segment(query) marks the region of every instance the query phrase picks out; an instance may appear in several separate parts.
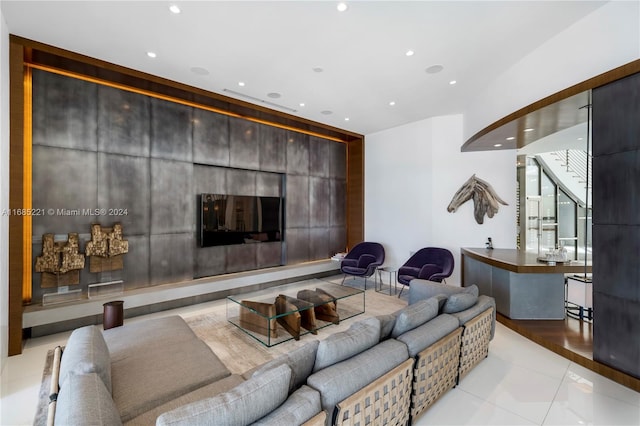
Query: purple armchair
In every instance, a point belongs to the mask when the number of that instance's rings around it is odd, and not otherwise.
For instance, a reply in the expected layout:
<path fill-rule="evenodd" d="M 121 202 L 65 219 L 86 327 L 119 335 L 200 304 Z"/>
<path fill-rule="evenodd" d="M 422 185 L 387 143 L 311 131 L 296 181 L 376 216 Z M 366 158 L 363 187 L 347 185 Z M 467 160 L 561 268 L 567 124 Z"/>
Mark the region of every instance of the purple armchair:
<path fill-rule="evenodd" d="M 366 289 L 366 279 L 374 274 L 375 270 L 384 263 L 385 253 L 384 249 L 381 244 L 374 242 L 361 242 L 356 245 L 350 250 L 342 261 L 340 268 L 344 275 L 342 285 L 347 275 L 355 277 L 364 277 L 365 281 L 365 291 Z"/>
<path fill-rule="evenodd" d="M 411 280 L 418 278 L 437 282 L 441 282 L 447 277 L 451 276 L 454 268 L 454 258 L 451 252 L 447 249 L 434 247 L 427 247 L 421 249 L 409 258 L 405 264 L 398 269 L 398 282 L 404 285 L 409 285 Z"/>

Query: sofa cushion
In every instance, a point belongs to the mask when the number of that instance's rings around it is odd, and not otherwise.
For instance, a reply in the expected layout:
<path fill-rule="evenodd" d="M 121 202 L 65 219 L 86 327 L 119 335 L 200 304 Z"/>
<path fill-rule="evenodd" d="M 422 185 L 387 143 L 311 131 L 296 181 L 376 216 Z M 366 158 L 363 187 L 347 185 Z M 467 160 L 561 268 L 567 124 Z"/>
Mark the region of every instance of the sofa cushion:
<path fill-rule="evenodd" d="M 453 294 L 448 297 L 442 308 L 442 312 L 447 313 L 454 313 L 462 311 L 467 309 L 474 305 L 477 301 L 478 297 L 472 294 L 468 293 L 460 293 L 456 294 Z"/>
<path fill-rule="evenodd" d="M 391 335 L 394 338 L 420 325 L 425 323 L 438 315 L 438 300 L 434 298 L 423 300 L 397 311 L 396 320 Z"/>
<path fill-rule="evenodd" d="M 180 407 L 184 405 L 204 399 L 213 397 L 228 391 L 232 389 L 245 381 L 241 375 L 233 374 L 222 379 L 199 388 L 193 391 L 180 396 L 141 414 L 125 423 L 126 426 L 143 426 L 154 425 L 158 417 L 164 413 Z"/>
<path fill-rule="evenodd" d="M 470 320 L 474 318 L 479 314 L 491 308 L 494 309 L 491 329 L 491 333 L 490 338 L 493 339 L 495 332 L 495 316 L 496 308 L 495 299 L 492 297 L 484 295 L 480 295 L 477 301 L 474 305 L 467 309 L 463 311 L 451 314 L 458 319 L 460 325 L 464 325 Z"/>
<path fill-rule="evenodd" d="M 380 335 L 380 341 L 386 340 L 387 338 L 391 337 L 391 333 L 394 327 L 396 319 L 396 315 L 392 314 L 387 314 L 385 315 L 378 315 L 377 317 L 380 321 L 381 326 Z"/>
<path fill-rule="evenodd" d="M 357 322 L 353 324 L 345 331 L 336 333 L 321 341 L 318 346 L 313 372 L 317 371 L 344 360 L 364 351 L 378 343 L 380 338 L 380 322 L 377 318 L 371 317 Z"/>
<path fill-rule="evenodd" d="M 70 373 L 80 374 L 95 373 L 101 378 L 107 390 L 111 393 L 112 389 L 111 364 L 110 354 L 102 334 L 98 327 L 94 326 L 86 326 L 74 330 L 71 334 L 62 355 L 60 366 L 59 381 L 60 388 L 64 386 Z"/>
<path fill-rule="evenodd" d="M 328 367 L 313 374 L 307 379 L 307 384 L 320 392 L 322 407 L 328 414 L 327 418 L 332 420 L 334 410 L 336 405 L 350 395 L 382 376 L 408 359 L 408 353 L 406 345 L 394 339 L 388 339 L 361 353 L 351 358 Z"/>
<path fill-rule="evenodd" d="M 454 286 L 436 282 L 419 279 L 415 279 L 411 281 L 409 292 L 409 303 L 410 305 L 422 300 L 427 299 L 442 294 L 449 296 L 449 295 L 459 293 L 470 293 L 478 296 L 478 287 L 475 285 L 464 287 Z"/>
<path fill-rule="evenodd" d="M 289 388 L 289 393 L 293 392 L 305 383 L 307 378 L 312 372 L 315 362 L 317 350 L 320 343 L 316 340 L 284 354 L 260 366 L 252 373 L 250 377 L 260 374 L 282 364 L 287 364 L 290 368 L 292 372 L 291 377 L 291 382 Z"/>
<path fill-rule="evenodd" d="M 110 353 L 112 363 L 116 362 L 133 354 L 134 355 L 141 350 L 148 351 L 153 351 L 160 350 L 169 345 L 178 345 L 182 342 L 198 338 L 181 316 L 172 316 L 136 321 L 128 323 L 121 327 L 117 327 L 106 330 L 102 332 Z"/>
<path fill-rule="evenodd" d="M 214 397 L 194 402 L 165 413 L 158 417 L 156 425 L 192 425 L 196 424 L 239 425 L 247 425 L 269 414 L 284 402 L 287 398 L 291 374 L 291 370 L 287 365 L 283 364 L 242 383 L 229 391 Z"/>
<path fill-rule="evenodd" d="M 447 335 L 459 327 L 460 327 L 458 319 L 449 314 L 441 314 L 434 318 L 430 321 L 399 336 L 397 340 L 406 344 L 410 357 L 414 357 L 419 353 L 431 345 Z"/>
<path fill-rule="evenodd" d="M 147 350 L 142 349 L 112 364 L 113 398 L 124 422 L 128 421 L 151 409 L 189 392 L 230 375 L 231 373 L 205 343 L 195 337 L 184 341 L 179 344 L 169 344 L 165 347 L 160 347 Z"/>
<path fill-rule="evenodd" d="M 59 389 L 54 420 L 54 424 L 67 426 L 104 425 L 122 425 L 120 415 L 102 379 L 97 373 L 77 374 L 70 372 L 67 376 L 64 386 Z"/>
<path fill-rule="evenodd" d="M 321 405 L 320 395 L 318 391 L 306 385 L 304 385 L 290 395 L 285 402 L 269 414 L 252 424 L 258 426 L 265 426 L 270 425 L 274 426 L 291 425 L 301 425 L 316 415 L 322 410 Z"/>

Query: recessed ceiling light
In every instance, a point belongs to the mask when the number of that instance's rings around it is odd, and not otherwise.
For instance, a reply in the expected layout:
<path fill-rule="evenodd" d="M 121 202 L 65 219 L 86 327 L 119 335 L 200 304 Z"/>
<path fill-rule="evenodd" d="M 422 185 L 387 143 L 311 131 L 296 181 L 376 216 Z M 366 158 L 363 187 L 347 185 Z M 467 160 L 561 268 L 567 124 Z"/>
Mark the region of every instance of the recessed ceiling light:
<path fill-rule="evenodd" d="M 303 102 L 299 103 L 300 108 L 301 107 L 304 107 L 306 105 L 304 104 L 306 103 Z"/>
<path fill-rule="evenodd" d="M 501 143 L 497 143 L 492 146 L 496 147 L 500 147 L 503 145 Z"/>
<path fill-rule="evenodd" d="M 389 104 L 391 106 L 395 106 L 396 104 L 396 102 L 394 101 L 390 101 Z"/>
<path fill-rule="evenodd" d="M 528 128 L 523 130 L 525 131 L 523 132 L 530 132 L 534 130 L 533 128 Z"/>
<path fill-rule="evenodd" d="M 147 53 L 146 53 L 148 57 L 152 58 L 156 58 L 156 53 L 151 51 L 147 51 Z"/>
<path fill-rule="evenodd" d="M 582 139 L 584 138 L 580 137 L 576 139 L 579 141 L 584 140 Z"/>
<path fill-rule="evenodd" d="M 170 11 L 175 14 L 179 14 L 181 11 L 181 10 L 178 6 L 174 4 L 175 5 L 171 5 L 169 8 Z"/>
<path fill-rule="evenodd" d="M 348 5 L 346 4 L 347 3 L 342 2 L 338 3 L 337 8 L 338 11 L 343 12 L 347 10 L 348 9 Z"/>
<path fill-rule="evenodd" d="M 320 112 L 322 113 L 320 114 L 327 115 L 331 115 L 333 112 L 329 110 L 324 110 Z"/>
<path fill-rule="evenodd" d="M 457 82 L 456 80 L 452 80 L 448 83 L 451 85 L 455 85 Z"/>
<path fill-rule="evenodd" d="M 312 68 L 313 71 L 317 73 L 320 73 L 324 71 L 323 68 L 319 67 L 316 67 Z"/>
<path fill-rule="evenodd" d="M 435 65 L 430 66 L 424 70 L 429 74 L 435 74 L 440 72 L 444 69 L 443 65 L 437 64 Z"/>
<path fill-rule="evenodd" d="M 208 75 L 209 73 L 210 72 L 206 69 L 201 67 L 193 67 L 189 70 L 193 73 L 199 75 Z"/>
<path fill-rule="evenodd" d="M 409 57 L 410 56 L 412 56 L 416 53 L 412 50 L 407 50 L 405 53 L 405 55 Z"/>
<path fill-rule="evenodd" d="M 343 120 L 348 121 L 350 121 L 350 119 L 351 118 L 347 117 Z"/>
<path fill-rule="evenodd" d="M 267 96 L 271 98 L 276 99 L 281 97 L 281 94 L 276 92 L 272 92 L 267 94 Z"/>
<path fill-rule="evenodd" d="M 245 82 L 241 81 L 239 83 L 238 81 L 238 85 L 241 87 L 244 87 L 245 86 Z"/>
<path fill-rule="evenodd" d="M 511 136 L 509 137 L 507 137 L 506 140 L 508 141 L 515 140 L 515 137 Z"/>

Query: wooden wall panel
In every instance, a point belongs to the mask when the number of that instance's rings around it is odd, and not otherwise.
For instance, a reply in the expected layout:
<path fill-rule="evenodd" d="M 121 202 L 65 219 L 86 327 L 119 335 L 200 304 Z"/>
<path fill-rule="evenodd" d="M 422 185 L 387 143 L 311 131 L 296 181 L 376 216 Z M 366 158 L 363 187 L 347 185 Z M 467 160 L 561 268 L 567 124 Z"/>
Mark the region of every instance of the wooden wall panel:
<path fill-rule="evenodd" d="M 364 138 L 359 139 L 348 142 L 347 163 L 347 250 L 352 248 L 358 243 L 364 240 L 364 142 Z"/>

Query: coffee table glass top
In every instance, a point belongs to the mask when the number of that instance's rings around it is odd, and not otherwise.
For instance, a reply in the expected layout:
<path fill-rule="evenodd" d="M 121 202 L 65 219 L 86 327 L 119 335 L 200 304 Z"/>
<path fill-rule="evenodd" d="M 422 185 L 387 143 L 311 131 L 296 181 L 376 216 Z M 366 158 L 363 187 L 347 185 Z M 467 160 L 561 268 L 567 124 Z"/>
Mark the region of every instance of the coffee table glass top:
<path fill-rule="evenodd" d="M 272 346 L 293 339 L 299 339 L 307 333 L 315 334 L 323 328 L 363 313 L 365 309 L 365 294 L 363 290 L 331 283 L 317 279 L 313 279 L 294 285 L 286 285 L 253 292 L 228 296 L 226 302 L 227 320 L 266 346 Z"/>

